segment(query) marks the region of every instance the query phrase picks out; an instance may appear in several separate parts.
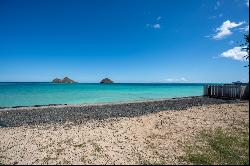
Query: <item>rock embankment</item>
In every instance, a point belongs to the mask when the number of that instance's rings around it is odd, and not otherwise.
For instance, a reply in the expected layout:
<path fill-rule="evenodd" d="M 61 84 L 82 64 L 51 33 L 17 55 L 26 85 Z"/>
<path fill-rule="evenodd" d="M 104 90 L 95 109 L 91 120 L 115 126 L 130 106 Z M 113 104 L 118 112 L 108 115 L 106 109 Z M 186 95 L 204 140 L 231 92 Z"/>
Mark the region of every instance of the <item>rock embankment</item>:
<path fill-rule="evenodd" d="M 187 97 L 185 98 L 177 98 L 161 100 L 129 103 L 111 104 L 82 105 L 71 105 L 49 106 L 35 107 L 13 108 L 6 108 L 0 110 L 0 123 L 2 127 L 14 126 L 29 125 L 33 125 L 53 123 L 63 123 L 67 122 L 78 123 L 84 123 L 90 120 L 102 120 L 110 118 L 127 117 L 134 117 L 144 115 L 149 113 L 158 112 L 164 110 L 183 110 L 189 108 L 193 106 L 197 106 L 214 104 L 229 103 L 234 103 L 239 101 L 233 100 L 226 100 L 218 99 L 203 97 Z"/>

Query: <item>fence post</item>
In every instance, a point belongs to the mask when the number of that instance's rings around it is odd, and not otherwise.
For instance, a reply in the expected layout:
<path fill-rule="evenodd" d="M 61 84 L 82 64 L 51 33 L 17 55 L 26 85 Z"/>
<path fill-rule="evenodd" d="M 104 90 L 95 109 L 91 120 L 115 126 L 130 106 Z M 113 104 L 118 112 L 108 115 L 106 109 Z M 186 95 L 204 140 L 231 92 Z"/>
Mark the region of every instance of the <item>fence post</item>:
<path fill-rule="evenodd" d="M 208 96 L 208 85 L 204 85 L 204 89 L 203 90 L 204 96 Z"/>

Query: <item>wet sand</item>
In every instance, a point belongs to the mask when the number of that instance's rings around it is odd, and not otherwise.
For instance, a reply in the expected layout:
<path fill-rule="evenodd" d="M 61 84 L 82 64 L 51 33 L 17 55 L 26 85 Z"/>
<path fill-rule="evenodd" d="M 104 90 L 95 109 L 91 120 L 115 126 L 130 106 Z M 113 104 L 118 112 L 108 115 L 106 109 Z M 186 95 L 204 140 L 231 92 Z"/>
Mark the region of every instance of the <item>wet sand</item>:
<path fill-rule="evenodd" d="M 179 110 L 172 109 L 159 111 L 131 117 L 122 117 L 108 118 L 99 120 L 95 119 L 78 124 L 72 122 L 38 125 L 27 125 L 15 127 L 8 127 L 0 128 L 0 163 L 5 164 L 142 164 L 147 162 L 152 163 L 183 164 L 178 157 L 184 155 L 182 147 L 183 142 L 195 140 L 193 139 L 201 130 L 221 128 L 225 129 L 239 126 L 243 123 L 249 123 L 249 111 L 248 106 L 249 104 L 246 100 L 241 102 L 214 104 L 189 107 L 185 109 Z"/>

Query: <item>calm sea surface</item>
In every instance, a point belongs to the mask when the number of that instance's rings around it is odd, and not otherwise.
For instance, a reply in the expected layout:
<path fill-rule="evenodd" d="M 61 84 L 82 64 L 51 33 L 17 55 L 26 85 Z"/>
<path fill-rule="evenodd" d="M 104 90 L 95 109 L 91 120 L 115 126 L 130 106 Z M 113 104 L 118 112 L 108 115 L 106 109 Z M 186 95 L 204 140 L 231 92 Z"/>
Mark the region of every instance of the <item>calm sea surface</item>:
<path fill-rule="evenodd" d="M 89 83 L 67 84 L 39 83 L 0 83 L 0 107 L 23 106 L 41 105 L 54 104 L 73 104 L 100 103 L 113 102 L 111 103 L 120 102 L 135 101 L 155 99 L 178 97 L 191 96 L 198 96 L 203 94 L 203 84 L 139 84 L 141 83 L 135 84 L 118 84 L 101 84 Z"/>

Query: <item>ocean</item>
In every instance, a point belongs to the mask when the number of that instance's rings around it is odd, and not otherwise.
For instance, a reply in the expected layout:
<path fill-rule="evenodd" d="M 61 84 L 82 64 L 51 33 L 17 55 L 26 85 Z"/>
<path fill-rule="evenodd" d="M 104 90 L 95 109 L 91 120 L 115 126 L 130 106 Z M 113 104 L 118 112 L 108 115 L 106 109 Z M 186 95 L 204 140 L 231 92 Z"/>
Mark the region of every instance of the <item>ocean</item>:
<path fill-rule="evenodd" d="M 122 102 L 141 101 L 158 99 L 179 97 L 194 96 L 199 96 L 203 95 L 203 84 L 199 83 L 155 83 L 120 83 L 110 84 L 88 83 L 66 84 L 42 83 L 5 83 L 1 82 L 0 85 L 0 107 L 27 106 L 39 105 L 58 104 L 83 104 L 106 103 L 115 103 Z"/>

